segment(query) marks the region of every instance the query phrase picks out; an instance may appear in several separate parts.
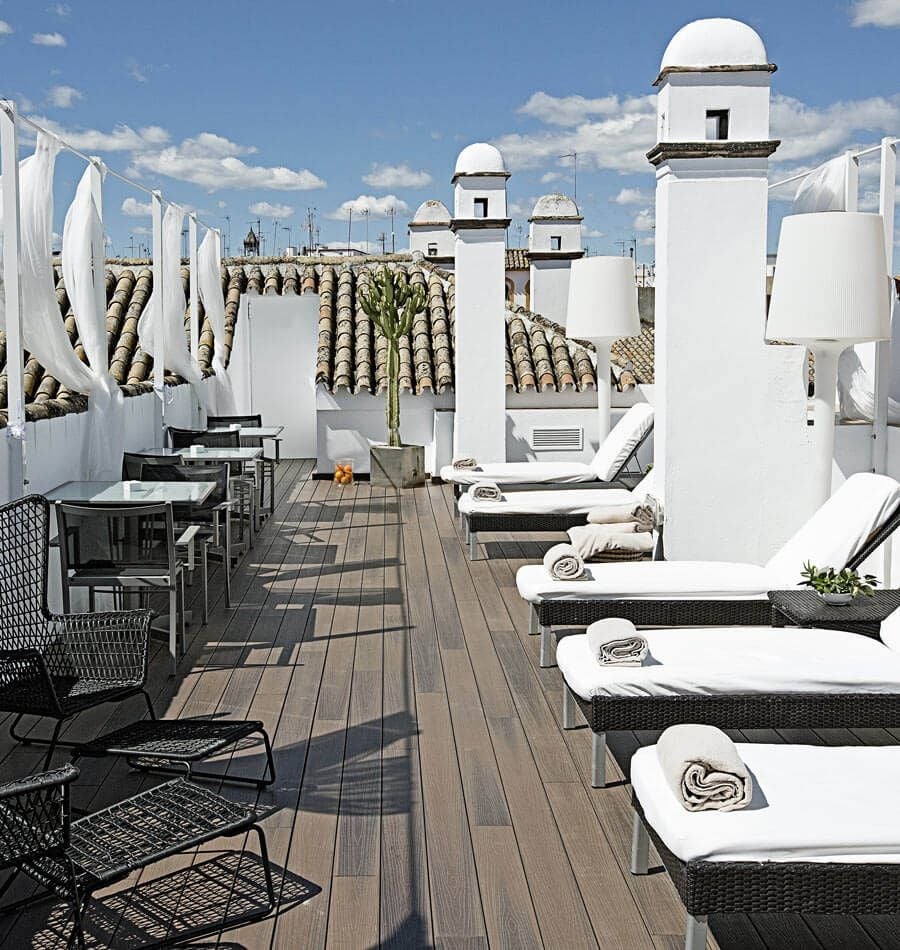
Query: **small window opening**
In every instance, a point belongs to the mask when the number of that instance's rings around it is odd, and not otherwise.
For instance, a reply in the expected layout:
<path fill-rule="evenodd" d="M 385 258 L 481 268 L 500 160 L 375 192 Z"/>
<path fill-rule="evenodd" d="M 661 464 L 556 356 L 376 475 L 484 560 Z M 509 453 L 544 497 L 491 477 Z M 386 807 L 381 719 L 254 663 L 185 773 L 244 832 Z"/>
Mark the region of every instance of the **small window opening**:
<path fill-rule="evenodd" d="M 561 251 L 561 236 L 550 236 L 550 247 L 551 251 Z"/>
<path fill-rule="evenodd" d="M 432 257 L 437 256 L 438 252 L 438 246 L 436 242 L 432 242 L 427 245 L 427 255 Z"/>
<path fill-rule="evenodd" d="M 729 110 L 706 110 L 706 136 L 707 140 L 727 140 L 729 133 Z"/>
<path fill-rule="evenodd" d="M 488 198 L 474 198 L 474 214 L 475 218 L 488 218 Z"/>

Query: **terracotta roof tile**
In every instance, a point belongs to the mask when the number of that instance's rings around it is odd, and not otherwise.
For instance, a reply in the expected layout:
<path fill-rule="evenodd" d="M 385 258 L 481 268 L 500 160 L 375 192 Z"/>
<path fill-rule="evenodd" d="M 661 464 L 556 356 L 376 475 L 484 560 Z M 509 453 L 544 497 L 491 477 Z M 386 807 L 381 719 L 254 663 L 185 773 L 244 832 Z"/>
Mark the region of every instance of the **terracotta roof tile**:
<path fill-rule="evenodd" d="M 530 270 L 530 265 L 527 248 L 506 248 L 505 256 L 506 258 L 506 271 Z"/>

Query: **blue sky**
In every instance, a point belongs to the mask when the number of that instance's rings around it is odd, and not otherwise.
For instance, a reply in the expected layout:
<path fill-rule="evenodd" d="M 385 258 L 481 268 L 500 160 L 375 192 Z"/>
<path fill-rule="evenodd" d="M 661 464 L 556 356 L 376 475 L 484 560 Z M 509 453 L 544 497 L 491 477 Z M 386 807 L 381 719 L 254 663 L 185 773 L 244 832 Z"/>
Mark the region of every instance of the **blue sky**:
<path fill-rule="evenodd" d="M 97 0 L 7 0 L 0 4 L 1 94 L 17 99 L 25 113 L 53 125 L 77 144 L 224 228 L 230 216 L 232 250 L 237 250 L 250 221 L 261 217 L 269 251 L 278 218 L 277 246 L 305 240 L 299 231 L 308 207 L 317 208 L 322 241 L 346 241 L 348 201 L 355 203 L 353 241 L 366 239 L 362 207 L 369 207 L 369 240 L 385 229 L 384 209 L 395 206 L 397 249 L 406 247 L 406 220 L 421 200 L 436 196 L 451 205 L 450 178 L 456 155 L 468 142 L 485 139 L 501 146 L 510 169 L 511 245 L 525 243 L 530 206 L 543 192 L 572 190 L 571 162 L 557 156 L 579 151 L 578 200 L 585 218 L 586 242 L 594 253 L 617 253 L 621 242 L 637 239 L 639 261 L 652 261 L 653 178 L 642 156 L 654 138 L 653 82 L 665 44 L 680 25 L 703 16 L 734 16 L 758 29 L 778 70 L 773 79 L 773 134 L 785 141 L 773 164 L 773 176 L 782 177 L 850 147 L 900 133 L 900 92 L 896 53 L 900 32 L 900 0 L 738 0 L 656 2 L 459 0 L 451 5 L 389 0 L 341 3 L 156 0 L 140 7 Z M 114 254 L 126 254 L 147 241 L 146 197 L 110 180 L 105 191 L 105 216 Z M 57 162 L 57 221 L 59 225 L 83 166 L 66 155 Z M 877 184 L 877 160 L 861 167 L 862 204 L 871 206 Z M 788 203 L 773 200 L 772 235 Z"/>

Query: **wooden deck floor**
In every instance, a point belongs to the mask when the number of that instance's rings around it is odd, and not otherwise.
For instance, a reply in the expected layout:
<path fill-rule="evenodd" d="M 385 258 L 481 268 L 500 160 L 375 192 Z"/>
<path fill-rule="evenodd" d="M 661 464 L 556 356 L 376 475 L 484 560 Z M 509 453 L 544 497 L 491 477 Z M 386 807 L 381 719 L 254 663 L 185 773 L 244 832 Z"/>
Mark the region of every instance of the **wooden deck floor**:
<path fill-rule="evenodd" d="M 618 734 L 611 743 L 613 787 L 589 788 L 589 733 L 559 730 L 560 674 L 537 668 L 537 639 L 527 636 L 526 612 L 513 587 L 516 567 L 536 558 L 547 543 L 494 536 L 488 561 L 468 562 L 454 523 L 449 488 L 435 485 L 397 495 L 360 483 L 348 489 L 309 479 L 311 463 L 283 462 L 278 471 L 277 508 L 234 578 L 235 610 L 225 610 L 217 575 L 210 624 L 194 631 L 177 678 L 169 679 L 161 650 L 154 654 L 151 683 L 159 714 L 167 716 L 216 715 L 261 718 L 273 736 L 279 781 L 257 798 L 275 811 L 265 822 L 281 900 L 277 915 L 202 943 L 226 948 L 425 947 L 675 948 L 682 945 L 683 911 L 665 872 L 633 879 L 627 870 L 630 841 L 629 791 L 622 778 L 630 753 L 650 735 Z M 184 923 L 222 914 L 215 882 L 242 881 L 241 900 L 251 901 L 260 866 L 248 856 L 238 876 L 234 858 L 212 847 L 162 862 L 141 875 L 134 890 L 107 895 L 87 922 L 95 946 L 130 947 Z M 712 948 L 900 948 L 900 921 L 893 919 L 732 917 L 713 920 Z M 91 810 L 126 796 L 156 780 L 129 771 L 123 761 L 84 760 L 74 804 Z M 3 947 L 63 946 L 64 919 L 58 909 L 44 904 L 17 918 L 0 919 Z M 143 713 L 138 702 L 86 713 L 68 732 L 81 737 Z M 37 771 L 41 753 L 0 741 L 0 780 Z M 835 743 L 896 741 L 887 731 L 781 734 L 786 740 Z M 221 766 L 245 772 L 262 769 L 259 748 L 247 748 Z M 257 793 L 225 785 L 223 794 L 244 799 Z M 752 738 L 778 741 L 779 734 L 754 733 Z"/>

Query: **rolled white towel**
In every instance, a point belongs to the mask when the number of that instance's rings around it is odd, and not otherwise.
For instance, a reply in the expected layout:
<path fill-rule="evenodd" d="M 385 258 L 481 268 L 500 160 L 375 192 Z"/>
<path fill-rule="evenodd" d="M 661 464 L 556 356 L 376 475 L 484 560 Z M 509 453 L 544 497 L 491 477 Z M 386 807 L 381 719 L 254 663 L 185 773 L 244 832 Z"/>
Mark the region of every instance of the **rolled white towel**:
<path fill-rule="evenodd" d="M 569 529 L 567 533 L 571 543 L 585 560 L 600 558 L 603 554 L 643 554 L 652 553 L 654 546 L 654 537 L 648 530 L 644 529 L 635 521 L 613 524 L 595 524 L 579 525 Z"/>
<path fill-rule="evenodd" d="M 495 482 L 486 480 L 478 483 L 470 487 L 469 493 L 475 500 L 492 501 L 498 501 L 502 500 L 503 496 L 501 489 Z"/>
<path fill-rule="evenodd" d="M 666 781 L 685 809 L 691 811 L 715 810 L 730 811 L 746 807 L 752 799 L 753 785 L 749 771 L 741 759 L 734 744 L 725 733 L 713 726 L 696 724 L 681 724 L 670 727 L 662 733 L 656 745 L 656 752 Z"/>
<path fill-rule="evenodd" d="M 625 618 L 607 618 L 593 623 L 587 629 L 587 639 L 590 650 L 601 665 L 618 666 L 641 666 L 649 653 L 648 641 L 638 633 L 633 623 Z"/>
<path fill-rule="evenodd" d="M 459 470 L 474 470 L 476 467 L 476 458 L 469 456 L 471 457 L 458 457 L 453 459 L 452 464 L 452 468 Z"/>
<path fill-rule="evenodd" d="M 550 548 L 545 554 L 543 560 L 544 565 L 553 579 L 567 581 L 581 579 L 586 576 L 584 562 L 582 558 L 571 544 L 561 543 Z"/>
<path fill-rule="evenodd" d="M 595 507 L 588 512 L 587 521 L 591 524 L 611 524 L 636 523 L 641 526 L 635 530 L 644 531 L 651 531 L 654 526 L 654 514 L 651 505 L 630 503 L 623 505 L 607 505 Z"/>

